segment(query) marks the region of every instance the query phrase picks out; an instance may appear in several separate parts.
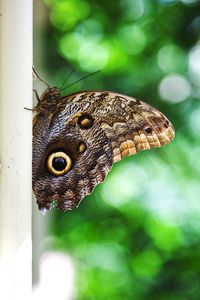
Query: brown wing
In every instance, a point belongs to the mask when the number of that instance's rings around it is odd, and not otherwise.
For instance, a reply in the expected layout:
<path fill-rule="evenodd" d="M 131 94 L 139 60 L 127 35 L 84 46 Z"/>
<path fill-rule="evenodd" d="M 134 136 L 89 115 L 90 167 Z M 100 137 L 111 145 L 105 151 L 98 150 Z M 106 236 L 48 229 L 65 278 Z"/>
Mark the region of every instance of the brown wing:
<path fill-rule="evenodd" d="M 94 117 L 99 122 L 104 130 L 112 148 L 113 154 L 113 162 L 116 162 L 129 155 L 137 154 L 140 151 L 158 147 L 168 143 L 173 139 L 175 134 L 173 126 L 167 118 L 159 111 L 155 108 L 139 100 L 123 95 L 116 93 L 104 91 L 98 91 L 92 92 L 82 92 L 72 96 L 72 102 L 76 103 L 82 106 L 82 111 L 86 111 Z"/>
<path fill-rule="evenodd" d="M 170 142 L 174 136 L 174 131 L 172 125 L 162 113 L 144 102 L 122 95 L 116 93 L 101 91 L 84 92 L 60 98 L 57 106 L 55 106 L 53 112 L 49 102 L 41 100 L 41 104 L 37 106 L 38 115 L 36 116 L 33 133 L 33 189 L 36 196 L 39 208 L 43 211 L 52 207 L 54 201 L 56 201 L 56 207 L 64 211 L 70 209 L 78 205 L 83 198 L 92 191 L 97 184 L 103 181 L 106 175 L 112 167 L 112 163 L 120 160 L 128 155 L 135 154 L 140 151 L 161 146 Z M 55 176 L 49 170 L 46 163 L 49 157 L 54 153 L 58 152 L 58 149 L 68 155 L 72 162 L 72 167 L 64 174 L 59 176 Z"/>

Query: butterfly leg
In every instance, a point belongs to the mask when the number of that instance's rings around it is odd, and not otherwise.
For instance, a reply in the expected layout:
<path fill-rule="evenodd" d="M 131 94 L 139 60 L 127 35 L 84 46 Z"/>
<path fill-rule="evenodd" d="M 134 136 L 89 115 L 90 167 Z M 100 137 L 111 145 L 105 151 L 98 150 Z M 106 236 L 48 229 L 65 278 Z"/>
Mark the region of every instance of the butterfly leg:
<path fill-rule="evenodd" d="M 40 102 L 40 98 L 38 94 L 36 89 L 33 89 L 33 93 L 34 92 L 38 102 Z"/>

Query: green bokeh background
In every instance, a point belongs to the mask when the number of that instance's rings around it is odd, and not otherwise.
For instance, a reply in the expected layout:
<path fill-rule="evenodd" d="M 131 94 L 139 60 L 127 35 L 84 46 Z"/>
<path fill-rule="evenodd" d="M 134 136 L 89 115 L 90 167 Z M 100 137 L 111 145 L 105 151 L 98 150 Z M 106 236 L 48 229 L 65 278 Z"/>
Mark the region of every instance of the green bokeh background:
<path fill-rule="evenodd" d="M 90 73 L 100 69 L 100 72 L 66 89 L 66 94 L 81 90 L 100 89 L 111 90 L 139 98 L 160 109 L 172 122 L 176 131 L 175 141 L 163 148 L 142 152 L 115 164 L 103 184 L 96 187 L 93 193 L 82 201 L 78 209 L 65 213 L 57 211 L 52 212 L 52 221 L 48 232 L 53 238 L 53 248 L 70 253 L 76 262 L 77 274 L 76 278 L 77 300 L 130 299 L 150 299 L 169 300 L 200 299 L 200 131 L 200 1 L 196 0 L 135 0 L 101 0 L 45 0 L 49 15 L 49 22 L 45 34 L 45 59 L 44 63 L 52 84 L 60 86 L 68 74 L 75 69 L 67 83 L 73 82 Z"/>

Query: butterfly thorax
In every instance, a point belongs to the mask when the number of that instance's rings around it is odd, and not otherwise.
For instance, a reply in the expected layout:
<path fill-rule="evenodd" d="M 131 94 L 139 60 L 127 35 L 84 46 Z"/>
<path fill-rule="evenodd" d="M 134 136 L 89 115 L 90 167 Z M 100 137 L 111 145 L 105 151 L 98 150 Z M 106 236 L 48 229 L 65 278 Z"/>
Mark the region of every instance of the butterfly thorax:
<path fill-rule="evenodd" d="M 50 87 L 46 89 L 40 98 L 40 99 L 37 104 L 35 108 L 36 111 L 39 112 L 47 112 L 52 113 L 56 111 L 58 106 L 59 100 L 61 96 L 60 94 L 60 90 L 56 87 Z"/>

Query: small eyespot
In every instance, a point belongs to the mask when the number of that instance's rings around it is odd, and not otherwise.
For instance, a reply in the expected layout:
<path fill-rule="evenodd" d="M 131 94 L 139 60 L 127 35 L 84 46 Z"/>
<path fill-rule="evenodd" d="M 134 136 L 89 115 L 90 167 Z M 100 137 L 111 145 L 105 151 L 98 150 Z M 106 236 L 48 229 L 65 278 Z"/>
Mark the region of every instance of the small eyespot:
<path fill-rule="evenodd" d="M 93 118 L 89 115 L 87 114 L 83 114 L 79 117 L 78 121 L 78 125 L 79 125 L 81 129 L 88 129 L 92 127 L 94 122 Z"/>
<path fill-rule="evenodd" d="M 169 121 L 167 119 L 164 123 L 164 127 L 167 128 L 169 127 Z"/>
<path fill-rule="evenodd" d="M 60 152 L 55 152 L 49 155 L 49 156 L 47 160 L 47 168 L 49 172 L 56 176 L 64 175 L 66 173 L 71 169 L 72 165 L 72 161 L 70 157 L 65 152 L 59 151 Z"/>
<path fill-rule="evenodd" d="M 147 127 L 143 130 L 145 130 L 145 132 L 149 134 L 152 133 L 152 128 L 151 127 Z"/>
<path fill-rule="evenodd" d="M 85 143 L 83 142 L 82 141 L 79 145 L 78 151 L 80 154 L 84 152 L 85 152 L 85 151 L 87 147 Z"/>

